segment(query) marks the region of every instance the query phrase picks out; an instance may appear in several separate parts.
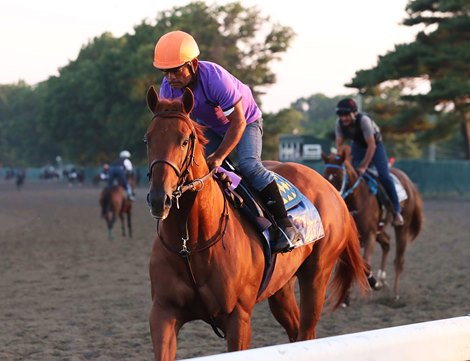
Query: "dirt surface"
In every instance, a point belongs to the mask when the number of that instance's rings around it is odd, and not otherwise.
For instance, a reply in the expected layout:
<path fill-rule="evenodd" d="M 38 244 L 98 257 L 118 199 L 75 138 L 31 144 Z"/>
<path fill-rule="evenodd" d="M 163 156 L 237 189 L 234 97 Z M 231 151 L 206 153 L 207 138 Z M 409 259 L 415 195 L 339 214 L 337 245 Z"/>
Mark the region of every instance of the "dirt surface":
<path fill-rule="evenodd" d="M 0 182 L 0 360 L 152 360 L 152 351 L 148 323 L 150 297 L 147 265 L 155 228 L 144 201 L 145 188 L 139 189 L 134 207 L 134 239 L 122 238 L 118 231 L 114 241 L 108 240 L 104 222 L 100 217 L 98 198 L 100 189 L 87 186 L 70 188 L 64 183 L 26 183 L 22 191 L 16 191 L 14 184 Z M 324 312 L 317 328 L 318 337 L 322 337 L 461 316 L 470 313 L 470 276 L 468 267 L 470 256 L 470 202 L 468 198 L 425 199 L 425 223 L 423 232 L 407 251 L 400 301 L 396 301 L 388 288 L 373 293 L 363 300 L 353 295 L 351 307 L 338 310 L 334 313 Z M 225 352 L 225 342 L 217 337 L 208 325 L 202 322 L 194 322 L 184 326 L 178 338 L 178 359 Z M 285 343 L 287 338 L 270 313 L 266 301 L 257 305 L 253 314 L 253 331 L 252 348 Z M 387 270 L 390 285 L 393 277 L 393 254 Z M 375 269 L 379 259 L 379 246 L 374 253 Z"/>

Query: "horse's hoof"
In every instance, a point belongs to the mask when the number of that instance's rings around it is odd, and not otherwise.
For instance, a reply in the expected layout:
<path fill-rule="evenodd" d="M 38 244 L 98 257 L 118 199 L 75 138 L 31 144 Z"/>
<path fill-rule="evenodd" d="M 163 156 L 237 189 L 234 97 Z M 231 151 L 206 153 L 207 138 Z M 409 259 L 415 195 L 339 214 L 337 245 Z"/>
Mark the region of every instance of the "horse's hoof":
<path fill-rule="evenodd" d="M 371 273 L 368 278 L 368 282 L 370 286 L 373 290 L 379 290 L 383 287 L 383 283 L 379 280 L 377 280 Z"/>

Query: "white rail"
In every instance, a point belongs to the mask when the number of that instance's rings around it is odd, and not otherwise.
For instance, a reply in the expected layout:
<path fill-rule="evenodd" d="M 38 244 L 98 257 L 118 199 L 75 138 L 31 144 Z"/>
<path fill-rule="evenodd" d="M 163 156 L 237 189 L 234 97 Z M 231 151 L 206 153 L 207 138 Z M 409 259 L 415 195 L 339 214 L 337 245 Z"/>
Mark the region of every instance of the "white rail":
<path fill-rule="evenodd" d="M 275 361 L 330 361 L 337 360 L 360 361 L 466 361 L 470 360 L 470 315 L 401 326 L 306 341 L 221 354 L 189 359 L 193 361 L 260 361 L 264 360 Z"/>

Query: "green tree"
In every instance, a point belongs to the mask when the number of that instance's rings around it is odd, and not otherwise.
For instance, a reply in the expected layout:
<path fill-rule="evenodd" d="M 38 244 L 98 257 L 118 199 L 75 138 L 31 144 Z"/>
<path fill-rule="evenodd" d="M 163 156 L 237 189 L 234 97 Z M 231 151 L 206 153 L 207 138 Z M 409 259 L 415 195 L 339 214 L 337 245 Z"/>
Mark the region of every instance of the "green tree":
<path fill-rule="evenodd" d="M 221 64 L 251 87 L 256 97 L 262 94 L 264 88 L 275 82 L 275 75 L 269 66 L 287 49 L 294 34 L 291 28 L 272 23 L 255 8 L 244 8 L 237 2 L 222 5 L 208 5 L 200 0 L 181 7 L 176 7 L 158 14 L 154 25 L 147 19 L 134 28 L 134 33 L 117 38 L 106 32 L 82 48 L 78 57 L 60 70 L 59 76 L 50 78 L 44 86 L 45 98 L 41 119 L 46 125 L 47 137 L 56 141 L 62 155 L 67 158 L 84 163 L 109 160 L 122 148 L 128 149 L 135 155 L 134 159 L 144 161 L 145 149 L 141 142 L 150 118 L 145 105 L 145 92 L 151 84 L 161 84 L 162 74 L 152 67 L 153 50 L 156 40 L 166 32 L 177 29 L 189 32 L 198 40 L 201 52 L 201 59 L 214 61 Z"/>
<path fill-rule="evenodd" d="M 289 134 L 298 131 L 303 117 L 302 113 L 294 109 L 281 109 L 278 113 L 270 114 L 264 114 L 263 118 L 264 122 L 263 145 L 263 152 L 262 157 L 265 159 L 275 160 L 279 159 L 279 136 L 282 134 Z"/>
<path fill-rule="evenodd" d="M 421 131 L 420 140 L 426 142 L 452 137 L 453 130 L 460 125 L 465 139 L 465 157 L 470 160 L 470 47 L 468 46 L 470 37 L 470 2 L 466 0 L 411 0 L 406 7 L 408 18 L 403 21 L 406 26 L 422 25 L 423 29 L 417 36 L 413 43 L 397 45 L 394 50 L 379 58 L 378 64 L 372 69 L 358 71 L 352 81 L 348 86 L 359 89 L 362 94 L 380 96 L 384 88 L 400 90 L 402 97 L 389 104 L 388 113 L 398 133 Z M 424 82 L 429 82 L 430 89 L 420 94 L 410 94 L 410 90 Z"/>
<path fill-rule="evenodd" d="M 336 117 L 335 111 L 338 101 L 348 96 L 339 95 L 331 98 L 323 94 L 319 93 L 318 94 L 314 94 L 307 98 L 301 98 L 292 103 L 292 107 L 300 112 L 304 115 L 301 124 L 302 128 L 300 133 L 307 135 L 311 135 L 320 138 L 334 140 L 334 132 Z"/>
<path fill-rule="evenodd" d="M 39 165 L 49 161 L 53 155 L 57 150 L 54 143 L 52 143 L 44 136 L 43 126 L 38 116 L 41 111 L 41 93 L 39 89 L 34 89 L 21 80 L 18 84 L 0 85 L 0 127 L 1 131 L 0 144 L 0 163 L 4 165 L 14 166 Z"/>

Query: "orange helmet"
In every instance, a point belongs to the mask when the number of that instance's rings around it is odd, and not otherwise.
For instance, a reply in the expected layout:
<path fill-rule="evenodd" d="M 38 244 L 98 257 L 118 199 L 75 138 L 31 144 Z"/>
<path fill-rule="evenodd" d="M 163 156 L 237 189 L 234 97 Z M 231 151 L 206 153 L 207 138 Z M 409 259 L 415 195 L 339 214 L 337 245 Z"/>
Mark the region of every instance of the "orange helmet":
<path fill-rule="evenodd" d="M 158 41 L 155 47 L 154 54 L 154 60 L 153 65 L 159 69 L 169 69 L 176 68 L 196 58 L 200 53 L 197 43 L 191 35 L 182 31 L 172 31 L 162 36 Z"/>

